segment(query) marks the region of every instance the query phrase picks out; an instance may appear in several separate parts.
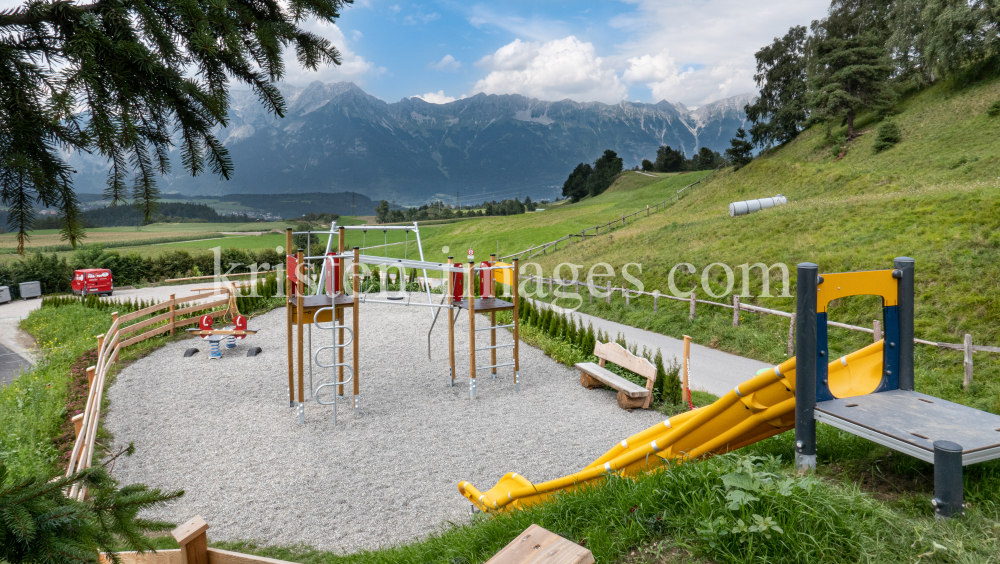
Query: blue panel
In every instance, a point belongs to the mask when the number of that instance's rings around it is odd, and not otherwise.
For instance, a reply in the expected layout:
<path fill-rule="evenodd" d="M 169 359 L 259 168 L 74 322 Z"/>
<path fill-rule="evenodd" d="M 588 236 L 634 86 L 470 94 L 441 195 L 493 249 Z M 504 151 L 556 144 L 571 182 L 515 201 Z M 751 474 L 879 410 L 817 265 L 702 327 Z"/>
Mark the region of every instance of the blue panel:
<path fill-rule="evenodd" d="M 827 316 L 827 312 L 817 312 L 817 359 L 816 376 L 817 380 L 816 389 L 816 402 L 831 401 L 834 397 L 830 390 L 828 383 L 828 337 Z"/>
<path fill-rule="evenodd" d="M 896 306 L 883 307 L 884 344 L 883 355 L 883 380 L 874 392 L 880 392 L 899 389 L 899 354 L 900 350 L 899 343 L 899 329 L 898 312 Z"/>

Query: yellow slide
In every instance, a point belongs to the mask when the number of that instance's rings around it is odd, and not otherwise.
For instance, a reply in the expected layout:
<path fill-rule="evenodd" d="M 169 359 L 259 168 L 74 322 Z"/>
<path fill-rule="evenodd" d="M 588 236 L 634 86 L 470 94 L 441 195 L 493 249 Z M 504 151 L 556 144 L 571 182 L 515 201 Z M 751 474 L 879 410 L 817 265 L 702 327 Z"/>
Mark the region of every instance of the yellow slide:
<path fill-rule="evenodd" d="M 508 473 L 491 489 L 482 493 L 467 481 L 458 483 L 459 492 L 482 511 L 494 511 L 508 506 L 516 508 L 535 503 L 554 493 L 586 483 L 610 472 L 633 473 L 662 466 L 662 461 L 728 452 L 794 428 L 796 362 L 795 357 L 742 383 L 710 405 L 677 415 L 627 438 L 579 472 L 536 485 L 517 473 Z M 829 365 L 830 391 L 838 398 L 861 396 L 873 392 L 882 380 L 883 340 L 833 361 Z"/>

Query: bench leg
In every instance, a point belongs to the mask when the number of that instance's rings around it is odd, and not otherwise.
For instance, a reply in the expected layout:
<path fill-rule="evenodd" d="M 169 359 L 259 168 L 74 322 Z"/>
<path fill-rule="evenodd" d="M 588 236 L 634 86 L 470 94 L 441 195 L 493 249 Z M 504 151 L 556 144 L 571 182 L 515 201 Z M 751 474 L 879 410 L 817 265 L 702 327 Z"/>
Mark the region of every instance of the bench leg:
<path fill-rule="evenodd" d="M 583 386 L 588 389 L 602 388 L 605 385 L 600 381 L 592 377 L 584 372 L 581 372 L 580 381 Z"/>
<path fill-rule="evenodd" d="M 617 397 L 617 402 L 620 408 L 625 409 L 644 408 L 646 397 L 630 397 L 623 392 L 618 392 Z"/>

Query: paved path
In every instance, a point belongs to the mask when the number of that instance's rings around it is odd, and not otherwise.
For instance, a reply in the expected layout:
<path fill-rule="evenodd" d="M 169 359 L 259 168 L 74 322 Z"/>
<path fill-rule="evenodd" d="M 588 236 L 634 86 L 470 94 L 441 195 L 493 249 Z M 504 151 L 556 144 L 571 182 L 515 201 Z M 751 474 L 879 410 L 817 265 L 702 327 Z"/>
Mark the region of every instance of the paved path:
<path fill-rule="evenodd" d="M 19 323 L 32 311 L 41 305 L 41 299 L 19 300 L 0 305 L 0 386 L 8 384 L 24 369 L 36 363 L 38 354 L 34 340 L 30 335 L 19 328 Z M 166 301 L 172 293 L 179 297 L 192 295 L 192 289 L 211 287 L 211 281 L 196 284 L 150 287 L 139 289 L 117 289 L 112 297 L 103 299 L 121 300 L 136 299 Z"/>
<path fill-rule="evenodd" d="M 758 370 L 773 366 L 763 362 L 734 355 L 708 347 L 691 343 L 691 371 L 689 383 L 692 389 L 709 392 L 717 396 L 723 395 L 742 382 L 754 376 Z M 578 312 L 571 312 L 567 309 L 543 304 L 563 313 L 570 313 L 581 318 L 584 326 L 592 322 L 595 330 L 601 329 L 613 338 L 621 332 L 629 345 L 636 344 L 641 351 L 643 346 L 653 350 L 661 348 L 666 361 L 673 355 L 679 364 L 683 355 L 683 341 L 678 339 Z"/>

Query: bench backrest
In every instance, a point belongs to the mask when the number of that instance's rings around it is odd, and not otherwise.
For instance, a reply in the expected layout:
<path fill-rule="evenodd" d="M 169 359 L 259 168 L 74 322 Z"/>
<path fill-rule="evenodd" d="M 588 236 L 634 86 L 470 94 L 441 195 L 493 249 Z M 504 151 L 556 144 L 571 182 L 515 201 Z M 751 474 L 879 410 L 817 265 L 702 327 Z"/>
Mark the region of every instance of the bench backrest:
<path fill-rule="evenodd" d="M 656 367 L 648 360 L 642 357 L 634 355 L 617 343 L 613 342 L 606 343 L 596 342 L 595 346 L 594 353 L 600 360 L 599 365 L 604 367 L 606 361 L 609 361 L 621 367 L 647 378 L 647 388 L 651 389 L 656 379 L 657 373 Z"/>

